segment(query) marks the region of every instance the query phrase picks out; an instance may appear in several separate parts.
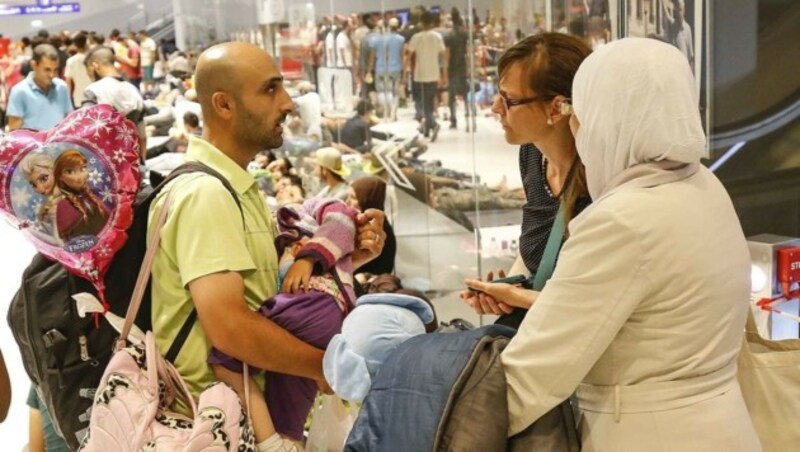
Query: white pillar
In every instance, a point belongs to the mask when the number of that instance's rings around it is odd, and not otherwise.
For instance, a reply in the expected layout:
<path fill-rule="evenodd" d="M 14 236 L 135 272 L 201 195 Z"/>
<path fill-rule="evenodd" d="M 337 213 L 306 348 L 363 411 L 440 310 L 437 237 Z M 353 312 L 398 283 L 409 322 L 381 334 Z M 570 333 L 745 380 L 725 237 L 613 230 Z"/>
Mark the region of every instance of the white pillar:
<path fill-rule="evenodd" d="M 187 48 L 183 8 L 180 0 L 172 0 L 173 7 L 175 34 L 176 45 L 179 49 L 184 50 Z"/>

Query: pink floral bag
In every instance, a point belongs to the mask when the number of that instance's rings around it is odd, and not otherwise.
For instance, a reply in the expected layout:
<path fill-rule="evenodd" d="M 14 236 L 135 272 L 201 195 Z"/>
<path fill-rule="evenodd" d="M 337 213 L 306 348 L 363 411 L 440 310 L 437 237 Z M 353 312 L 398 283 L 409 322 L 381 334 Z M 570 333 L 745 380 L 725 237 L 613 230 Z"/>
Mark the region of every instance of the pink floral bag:
<path fill-rule="evenodd" d="M 165 222 L 170 203 L 170 195 L 168 194 L 159 216 L 156 231 L 149 244 L 126 317 L 116 351 L 105 371 L 97 390 L 90 420 L 89 432 L 80 449 L 86 452 L 180 451 L 191 452 L 203 451 L 226 452 L 255 451 L 255 441 L 248 415 L 242 407 L 235 391 L 223 383 L 215 383 L 202 392 L 197 404 L 174 366 L 160 355 L 152 332 L 147 333 L 143 342 L 126 347 L 126 341 L 139 308 L 159 242 L 161 228 Z M 178 399 L 192 409 L 192 418 L 170 411 L 169 407 Z M 244 380 L 248 381 L 248 369 L 245 364 Z M 244 384 L 247 399 L 249 401 L 248 384 Z"/>

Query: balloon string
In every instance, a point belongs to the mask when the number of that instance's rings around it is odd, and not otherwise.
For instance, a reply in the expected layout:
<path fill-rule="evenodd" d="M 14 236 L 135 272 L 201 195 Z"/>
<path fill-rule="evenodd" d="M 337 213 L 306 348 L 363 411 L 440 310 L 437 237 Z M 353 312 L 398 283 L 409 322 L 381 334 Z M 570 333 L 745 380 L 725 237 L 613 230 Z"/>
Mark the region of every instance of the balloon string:
<path fill-rule="evenodd" d="M 103 285 L 98 285 L 98 292 L 101 303 L 103 307 L 103 313 L 95 313 L 93 314 L 95 322 L 95 327 L 99 329 L 100 321 L 100 317 L 105 315 L 110 310 L 110 306 L 106 300 L 105 295 L 105 289 Z"/>

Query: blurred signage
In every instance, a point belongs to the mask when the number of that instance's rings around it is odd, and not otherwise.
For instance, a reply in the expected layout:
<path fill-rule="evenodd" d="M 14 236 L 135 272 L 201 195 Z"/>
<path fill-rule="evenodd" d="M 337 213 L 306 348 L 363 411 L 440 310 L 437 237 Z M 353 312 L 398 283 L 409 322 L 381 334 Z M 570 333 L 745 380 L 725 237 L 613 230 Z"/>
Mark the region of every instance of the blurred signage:
<path fill-rule="evenodd" d="M 80 13 L 80 3 L 53 3 L 52 0 L 38 0 L 37 5 L 5 5 L 0 8 L 0 16 L 32 15 L 45 14 L 55 14 Z"/>
<path fill-rule="evenodd" d="M 258 20 L 260 24 L 266 24 L 279 23 L 285 21 L 286 11 L 286 0 L 263 0 L 256 3 L 257 6 Z"/>

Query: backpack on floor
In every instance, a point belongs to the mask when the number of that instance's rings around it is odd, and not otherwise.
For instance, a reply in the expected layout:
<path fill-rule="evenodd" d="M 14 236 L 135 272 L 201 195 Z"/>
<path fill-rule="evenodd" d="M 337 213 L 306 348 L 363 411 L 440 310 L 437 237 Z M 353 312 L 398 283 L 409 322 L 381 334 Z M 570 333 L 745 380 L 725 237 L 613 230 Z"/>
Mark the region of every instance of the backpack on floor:
<path fill-rule="evenodd" d="M 11 302 L 8 315 L 8 322 L 21 353 L 25 370 L 38 391 L 53 420 L 55 428 L 73 450 L 77 448 L 86 434 L 96 389 L 111 358 L 115 342 L 119 335 L 104 319 L 97 326 L 92 316 L 80 317 L 72 295 L 85 292 L 97 295 L 96 290 L 91 283 L 70 273 L 59 263 L 37 254 L 23 273 L 21 286 Z M 236 193 L 227 180 L 210 168 L 196 161 L 179 166 L 155 189 L 143 185 L 134 204 L 134 219 L 127 232 L 129 238 L 112 260 L 105 276 L 106 298 L 114 315 L 125 316 L 147 245 L 146 241 L 149 207 L 162 187 L 175 178 L 183 174 L 202 172 L 217 178 L 240 204 Z M 148 286 L 136 322 L 137 326 L 146 331 L 151 329 L 150 291 Z M 176 356 L 185 337 L 181 340 L 176 339 L 171 350 Z M 190 327 L 194 317 L 186 320 Z"/>

